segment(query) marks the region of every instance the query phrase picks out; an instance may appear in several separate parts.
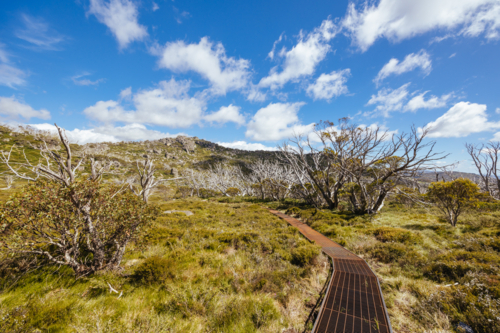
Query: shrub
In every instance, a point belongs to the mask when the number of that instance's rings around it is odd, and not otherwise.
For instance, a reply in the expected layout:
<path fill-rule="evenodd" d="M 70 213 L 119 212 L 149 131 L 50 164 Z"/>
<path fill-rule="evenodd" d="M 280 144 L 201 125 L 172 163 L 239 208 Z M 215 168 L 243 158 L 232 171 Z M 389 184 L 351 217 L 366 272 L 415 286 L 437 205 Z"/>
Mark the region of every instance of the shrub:
<path fill-rule="evenodd" d="M 311 245 L 303 245 L 293 249 L 292 252 L 292 264 L 303 267 L 309 264 L 319 255 L 320 251 L 320 247 L 315 245 L 309 244 Z"/>
<path fill-rule="evenodd" d="M 141 283 L 150 285 L 153 284 L 158 284 L 165 283 L 166 281 L 175 277 L 176 267 L 176 261 L 157 256 L 155 256 L 147 259 L 135 270 L 134 277 L 135 280 Z"/>
<path fill-rule="evenodd" d="M 27 186 L 20 192 L 11 197 L 6 203 L 0 204 L 0 225 L 8 226 L 8 236 L 3 238 L 0 247 L 12 253 L 26 253 L 44 257 L 52 263 L 71 267 L 77 276 L 87 275 L 106 268 L 111 269 L 119 267 L 127 245 L 147 223 L 155 220 L 159 212 L 157 207 L 147 205 L 129 191 L 123 191 L 120 187 L 103 185 L 97 180 L 89 179 L 85 180 L 77 180 L 69 186 L 51 180 L 39 180 Z"/>
<path fill-rule="evenodd" d="M 480 189 L 475 183 L 468 179 L 460 178 L 453 181 L 447 182 L 442 181 L 438 182 L 433 182 L 429 187 L 426 196 L 429 200 L 435 204 L 438 209 L 442 212 L 443 216 L 452 226 L 456 226 L 459 216 L 466 210 L 477 205 Z"/>
<path fill-rule="evenodd" d="M 287 216 L 288 215 L 293 216 L 299 215 L 301 211 L 300 208 L 296 207 L 292 207 L 290 208 L 286 211 Z"/>
<path fill-rule="evenodd" d="M 413 267 L 417 267 L 422 265 L 424 261 L 423 257 L 417 252 L 411 248 L 407 246 L 397 243 L 385 243 L 381 244 L 378 244 L 371 248 L 367 249 L 367 253 L 372 257 L 384 263 L 392 263 L 396 262 L 401 266 L 410 265 Z"/>
<path fill-rule="evenodd" d="M 237 188 L 231 187 L 226 190 L 226 194 L 232 197 L 237 196 L 241 194 L 241 191 Z"/>
<path fill-rule="evenodd" d="M 409 245 L 414 244 L 420 244 L 423 240 L 421 236 L 412 232 L 403 229 L 397 228 L 386 227 L 383 227 L 375 229 L 374 234 L 377 239 L 382 242 L 397 242 Z"/>

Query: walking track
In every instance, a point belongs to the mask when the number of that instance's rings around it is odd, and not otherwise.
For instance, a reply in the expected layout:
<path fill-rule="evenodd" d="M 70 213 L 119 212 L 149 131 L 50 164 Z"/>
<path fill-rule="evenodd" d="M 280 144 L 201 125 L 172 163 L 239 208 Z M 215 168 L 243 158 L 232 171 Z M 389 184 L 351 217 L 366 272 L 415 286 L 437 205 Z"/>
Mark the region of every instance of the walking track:
<path fill-rule="evenodd" d="M 298 228 L 305 237 L 321 246 L 323 252 L 333 260 L 333 272 L 318 315 L 311 333 L 393 333 L 381 291 L 378 279 L 366 262 L 362 259 L 300 221 L 278 211 L 270 209 L 270 212 L 283 219 L 293 226 Z"/>

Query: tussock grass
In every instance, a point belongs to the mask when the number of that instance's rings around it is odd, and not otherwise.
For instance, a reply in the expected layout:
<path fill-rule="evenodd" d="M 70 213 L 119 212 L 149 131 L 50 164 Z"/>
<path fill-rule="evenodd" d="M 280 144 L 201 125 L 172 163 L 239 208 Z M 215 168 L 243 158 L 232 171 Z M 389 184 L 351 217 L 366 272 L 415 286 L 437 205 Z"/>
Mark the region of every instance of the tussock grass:
<path fill-rule="evenodd" d="M 301 206 L 289 202 L 288 206 L 282 204 L 281 209 L 301 219 L 312 227 L 342 244 L 366 260 L 379 277 L 394 332 L 458 332 L 457 327 L 459 322 L 467 323 L 476 332 L 500 332 L 500 249 L 499 245 L 500 213 L 490 206 L 465 214 L 455 229 L 440 218 L 438 212 L 431 209 L 407 208 L 391 202 L 375 217 L 358 216 L 345 212 L 334 212 Z"/>
<path fill-rule="evenodd" d="M 279 332 L 286 329 L 302 330 L 305 321 L 325 282 L 329 266 L 322 254 L 293 228 L 258 205 L 244 202 L 230 204 L 194 199 L 165 202 L 156 197 L 156 203 L 164 210 L 190 210 L 195 214 L 189 217 L 182 213 L 163 214 L 127 251 L 122 264 L 123 272 L 103 272 L 76 281 L 71 271 L 62 267 L 48 266 L 27 274 L 11 287 L 12 278 L 1 274 L 3 288 L 0 298 L 0 331 L 5 332 Z M 111 294 L 109 284 L 120 293 Z"/>

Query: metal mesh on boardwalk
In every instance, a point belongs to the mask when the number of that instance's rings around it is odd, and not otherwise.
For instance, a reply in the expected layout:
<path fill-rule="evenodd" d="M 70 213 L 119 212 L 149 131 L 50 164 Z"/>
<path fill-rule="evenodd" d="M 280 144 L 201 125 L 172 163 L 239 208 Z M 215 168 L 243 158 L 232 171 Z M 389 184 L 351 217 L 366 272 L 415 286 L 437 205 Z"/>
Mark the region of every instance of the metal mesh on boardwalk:
<path fill-rule="evenodd" d="M 391 327 L 377 278 L 366 262 L 362 259 L 300 221 L 275 210 L 270 210 L 270 212 L 280 217 L 299 230 L 305 237 L 321 246 L 324 253 L 333 259 L 334 271 L 321 308 L 313 329 L 313 333 L 392 333 Z"/>

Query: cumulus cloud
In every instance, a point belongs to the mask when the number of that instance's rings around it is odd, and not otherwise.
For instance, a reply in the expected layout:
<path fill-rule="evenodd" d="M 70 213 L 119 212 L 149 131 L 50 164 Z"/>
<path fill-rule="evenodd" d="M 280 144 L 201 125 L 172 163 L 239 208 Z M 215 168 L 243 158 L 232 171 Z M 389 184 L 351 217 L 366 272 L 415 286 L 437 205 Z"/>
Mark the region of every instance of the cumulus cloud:
<path fill-rule="evenodd" d="M 377 95 L 372 95 L 367 105 L 377 105 L 375 111 L 376 112 L 380 113 L 385 117 L 389 116 L 390 112 L 394 111 L 398 111 L 402 109 L 405 102 L 409 93 L 407 89 L 410 83 L 408 83 L 394 90 L 390 89 L 382 89 L 378 91 Z"/>
<path fill-rule="evenodd" d="M 348 89 L 345 84 L 347 80 L 350 75 L 350 69 L 345 69 L 338 71 L 333 71 L 329 74 L 321 74 L 314 84 L 310 84 L 307 89 L 307 94 L 315 99 L 313 100 L 321 99 L 330 100 L 335 97 L 348 93 Z"/>
<path fill-rule="evenodd" d="M 23 102 L 18 100 L 13 96 L 11 97 L 0 97 L 0 115 L 5 117 L 9 119 L 18 119 L 21 117 L 27 120 L 33 118 L 46 119 L 50 119 L 50 112 L 45 109 L 35 110 L 29 105 Z"/>
<path fill-rule="evenodd" d="M 432 95 L 429 99 L 425 100 L 424 97 L 429 91 L 427 91 L 414 97 L 408 102 L 404 109 L 406 111 L 411 111 L 413 112 L 419 109 L 431 109 L 445 107 L 452 94 L 446 94 L 439 97 Z"/>
<path fill-rule="evenodd" d="M 84 77 L 90 76 L 91 74 L 87 72 L 84 72 L 84 73 L 76 75 L 74 75 L 71 79 L 75 85 L 86 86 L 93 85 L 97 85 L 101 82 L 103 82 L 106 80 L 102 78 L 93 81 Z"/>
<path fill-rule="evenodd" d="M 434 121 L 427 124 L 424 128 L 429 130 L 428 137 L 464 137 L 473 133 L 477 133 L 485 131 L 489 131 L 500 128 L 500 122 L 490 122 L 486 113 L 487 106 L 483 104 L 479 104 L 467 102 L 459 102 L 452 107 L 443 115 Z M 422 132 L 422 128 L 418 129 Z"/>
<path fill-rule="evenodd" d="M 247 59 L 237 59 L 227 56 L 224 47 L 221 42 L 214 45 L 207 37 L 202 37 L 199 43 L 187 44 L 183 41 L 179 41 L 167 43 L 164 48 L 157 46 L 151 49 L 152 53 L 160 57 L 158 64 L 160 68 L 165 68 L 177 72 L 182 72 L 193 71 L 199 74 L 210 82 L 212 86 L 212 92 L 215 94 L 225 95 L 227 91 L 240 90 L 247 86 L 251 72 L 249 71 L 250 63 Z"/>
<path fill-rule="evenodd" d="M 228 148 L 244 150 L 253 151 L 261 150 L 268 151 L 275 151 L 278 149 L 274 147 L 269 147 L 264 145 L 260 143 L 249 143 L 245 141 L 235 141 L 233 142 L 218 142 L 216 143 L 220 145 Z"/>
<path fill-rule="evenodd" d="M 25 28 L 19 29 L 14 32 L 15 36 L 29 43 L 38 50 L 58 50 L 60 49 L 58 44 L 65 40 L 66 37 L 53 30 L 43 19 L 32 17 L 22 13 L 21 18 Z"/>
<path fill-rule="evenodd" d="M 277 56 L 283 59 L 282 70 L 278 73 L 278 67 L 274 67 L 270 72 L 268 76 L 261 79 L 259 83 L 260 87 L 268 87 L 275 89 L 283 87 L 287 82 L 296 80 L 302 77 L 312 75 L 317 65 L 324 59 L 331 48 L 328 42 L 337 34 L 338 30 L 334 23 L 328 18 L 318 27 L 305 36 L 301 30 L 298 42 L 291 50 L 282 49 Z M 276 56 L 274 53 L 275 44 L 269 56 L 273 58 Z"/>
<path fill-rule="evenodd" d="M 83 129 L 66 130 L 66 133 L 70 142 L 82 144 L 90 143 L 103 142 L 137 141 L 144 140 L 155 140 L 167 137 L 175 137 L 179 135 L 184 135 L 183 133 L 175 134 L 163 133 L 159 131 L 147 129 L 143 124 L 129 124 L 121 127 L 105 126 L 88 129 Z M 46 123 L 42 124 L 33 124 L 29 126 L 42 130 L 50 131 L 56 133 L 57 130 L 55 126 L 51 124 Z"/>
<path fill-rule="evenodd" d="M 109 2 L 104 0 L 90 0 L 90 7 L 88 13 L 94 15 L 100 23 L 105 24 L 110 30 L 117 40 L 119 45 L 120 49 L 126 48 L 131 42 L 144 40 L 148 35 L 146 27 L 138 23 L 138 13 L 137 4 L 131 0 L 110 0 Z"/>
<path fill-rule="evenodd" d="M 131 123 L 137 123 L 166 126 L 171 127 L 187 127 L 200 122 L 202 118 L 205 107 L 205 101 L 198 98 L 189 96 L 190 81 L 176 81 L 172 79 L 169 81 L 161 81 L 156 88 L 139 91 L 132 97 L 136 110 L 132 111 L 126 111 L 119 102 L 113 100 L 105 101 L 100 101 L 84 110 L 83 113 L 93 119 L 106 123 L 120 122 Z"/>
<path fill-rule="evenodd" d="M 429 54 L 424 50 L 419 51 L 421 52 L 416 53 L 412 53 L 406 56 L 403 61 L 399 62 L 399 60 L 395 58 L 390 59 L 390 61 L 382 67 L 374 81 L 378 87 L 382 80 L 391 75 L 399 75 L 403 73 L 408 72 L 420 67 L 425 74 L 428 75 L 432 68 L 432 63 Z"/>
<path fill-rule="evenodd" d="M 225 106 L 221 107 L 218 111 L 212 113 L 205 116 L 204 119 L 205 120 L 212 123 L 216 123 L 223 124 L 229 122 L 233 122 L 239 125 L 243 125 L 245 122 L 244 116 L 240 114 L 240 107 L 230 104 L 229 106 Z"/>
<path fill-rule="evenodd" d="M 299 120 L 297 114 L 299 110 L 305 103 L 301 102 L 295 103 L 271 103 L 267 106 L 259 110 L 248 123 L 245 136 L 257 141 L 275 141 L 291 137 L 295 134 L 306 134 L 312 131 L 314 126 L 314 123 L 307 125 L 302 125 Z"/>
<path fill-rule="evenodd" d="M 9 86 L 7 87 L 14 88 L 16 86 L 25 85 L 25 80 L 24 78 L 28 75 L 24 71 L 17 68 L 13 66 L 10 62 L 9 56 L 8 52 L 4 49 L 4 45 L 0 42 L 0 85 Z"/>
<path fill-rule="evenodd" d="M 500 4 L 498 0 L 421 0 L 417 1 L 411 0 L 381 0 L 377 2 L 365 2 L 361 8 L 356 8 L 355 3 L 350 3 L 342 25 L 348 32 L 352 39 L 352 43 L 362 51 L 366 51 L 378 38 L 386 38 L 393 42 L 397 42 L 409 38 L 434 30 L 447 30 L 449 33 L 473 37 L 483 34 L 488 39 L 499 39 L 500 21 Z"/>

